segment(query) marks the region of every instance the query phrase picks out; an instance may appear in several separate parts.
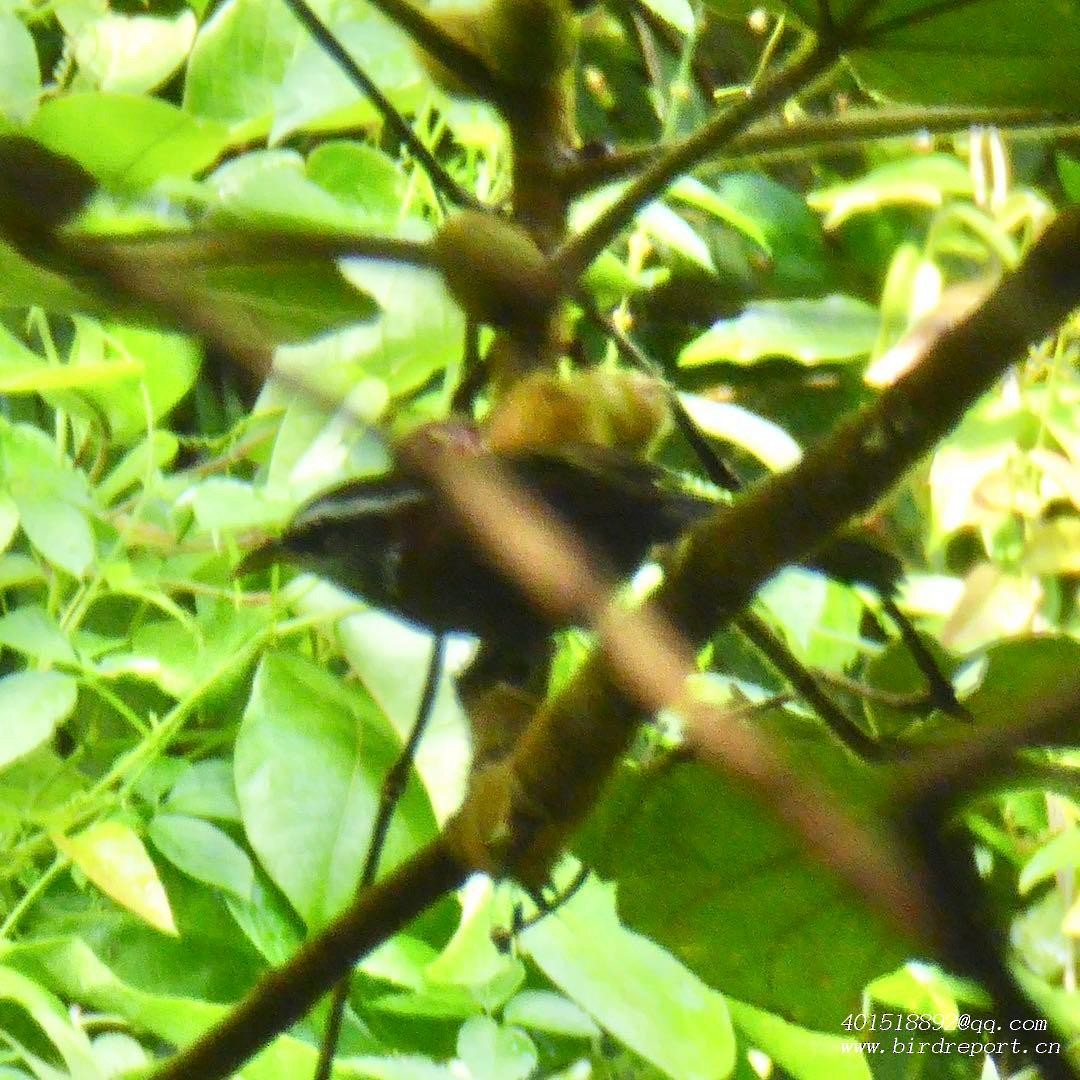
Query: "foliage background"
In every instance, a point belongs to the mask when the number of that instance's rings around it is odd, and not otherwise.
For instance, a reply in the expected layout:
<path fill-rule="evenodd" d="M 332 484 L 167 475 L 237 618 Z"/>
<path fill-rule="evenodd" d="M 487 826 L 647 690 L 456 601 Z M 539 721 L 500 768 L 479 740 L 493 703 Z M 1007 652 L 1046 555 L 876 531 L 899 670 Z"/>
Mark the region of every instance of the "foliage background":
<path fill-rule="evenodd" d="M 131 324 L 112 298 L 36 267 L 5 245 L 0 248 L 0 589 L 0 938 L 0 1076 L 110 1077 L 188 1041 L 344 904 L 355 888 L 382 777 L 412 719 L 430 645 L 421 635 L 309 578 L 244 596 L 230 577 L 248 535 L 281 525 L 314 490 L 385 466 L 381 445 L 270 385 L 254 401 L 192 342 L 160 325 Z M 916 957 L 729 782 L 700 767 L 657 764 L 670 724 L 616 778 L 574 849 L 601 876 L 503 952 L 491 934 L 513 922 L 514 890 L 479 879 L 359 964 L 336 1077 L 747 1077 L 766 1054 L 778 1076 L 815 1077 L 1016 1075 L 1022 1060 L 858 1053 L 848 1016 L 987 1014 L 983 991 Z M 777 469 L 874 393 L 866 374 L 952 287 L 1014 265 L 1038 228 L 1080 192 L 1080 168 L 1068 137 L 1005 138 L 993 127 L 946 138 L 848 139 L 735 162 L 711 160 L 639 212 L 632 228 L 589 271 L 590 290 L 627 320 L 680 387 L 698 423 L 732 445 L 743 470 Z M 0 4 L 0 130 L 20 130 L 83 163 L 104 185 L 79 227 L 136 234 L 189 222 L 428 238 L 442 214 L 428 180 L 383 137 L 377 115 L 278 3 L 262 0 L 140 8 L 94 0 L 57 0 L 49 5 Z M 1076 669 L 1080 443 L 1075 327 L 1068 326 L 1025 359 L 875 515 L 872 524 L 906 559 L 900 601 L 941 647 L 978 725 L 993 725 Z M 383 262 L 348 261 L 342 278 L 287 258 L 180 270 L 213 303 L 284 341 L 277 363 L 399 428 L 445 412 L 460 373 L 464 320 L 435 273 Z M 902 102 L 1075 108 L 1076 15 L 1051 2 L 874 5 L 875 32 L 848 50 L 849 67 L 786 108 L 789 121 Z M 648 4 L 656 67 L 643 66 L 630 17 L 613 5 L 585 17 L 578 84 L 581 136 L 590 145 L 678 138 L 751 79 L 768 40 L 782 53 L 820 6 L 786 4 L 786 24 L 718 2 L 701 18 L 676 0 Z M 1080 842 L 1075 798 L 1033 787 L 975 805 L 963 821 L 1024 986 L 1076 1034 L 1076 879 Z M 449 99 L 433 84 L 401 33 L 357 0 L 322 6 L 342 40 L 465 186 L 492 201 L 509 193 L 506 133 L 488 106 Z M 873 596 L 791 569 L 770 583 L 757 604 L 804 663 L 887 691 L 918 688 L 902 649 L 882 635 Z M 462 795 L 469 746 L 448 676 L 384 857 L 392 866 L 432 837 Z M 884 812 L 889 779 L 840 755 L 797 703 L 756 713 L 806 770 L 818 769 L 867 821 Z M 721 634 L 702 658 L 702 691 L 736 705 L 767 701 L 784 686 L 735 633 Z M 948 735 L 953 720 L 916 721 L 879 699 L 838 690 L 871 730 L 922 744 Z M 313 1069 L 319 1013 L 272 1046 L 244 1075 L 291 1078 Z M 579 229 L 613 197 L 610 187 L 583 197 L 573 213 Z M 560 642 L 563 678 L 587 646 L 576 632 Z M 582 351 L 610 363 L 609 346 L 582 329 Z M 693 465 L 674 443 L 661 456 L 677 469 Z M 468 645 L 455 642 L 450 668 L 462 666 Z"/>

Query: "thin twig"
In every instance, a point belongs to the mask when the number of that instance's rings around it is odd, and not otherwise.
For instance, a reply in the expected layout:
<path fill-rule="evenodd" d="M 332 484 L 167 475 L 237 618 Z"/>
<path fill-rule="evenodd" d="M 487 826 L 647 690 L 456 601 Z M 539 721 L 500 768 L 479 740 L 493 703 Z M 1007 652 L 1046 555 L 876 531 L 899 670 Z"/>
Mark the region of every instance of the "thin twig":
<path fill-rule="evenodd" d="M 1029 108 L 1000 109 L 989 107 L 966 108 L 890 109 L 846 113 L 842 116 L 812 117 L 790 123 L 771 121 L 755 126 L 731 138 L 720 155 L 704 160 L 724 171 L 751 161 L 764 162 L 789 159 L 845 149 L 868 140 L 901 139 L 921 135 L 961 134 L 973 126 L 991 125 L 1015 138 L 1074 132 L 1080 123 L 1080 115 L 1076 111 Z M 670 145 L 655 145 L 619 150 L 602 158 L 574 160 L 565 167 L 563 181 L 567 195 L 578 195 L 639 170 L 643 166 L 682 145 L 680 141 Z"/>
<path fill-rule="evenodd" d="M 374 883 L 393 813 L 403 793 L 418 747 L 431 716 L 442 668 L 445 651 L 445 636 L 438 634 L 433 637 L 427 670 L 413 725 L 406 741 L 385 777 L 381 789 L 368 847 L 358 886 L 357 898 Z M 339 1039 L 350 988 L 350 979 L 348 975 L 335 985 L 331 998 L 328 1017 L 320 1048 L 320 1053 L 313 1080 L 329 1080 Z"/>
<path fill-rule="evenodd" d="M 382 116 L 425 170 L 436 190 L 456 205 L 473 209 L 483 209 L 482 204 L 453 178 L 420 139 L 383 92 L 353 59 L 338 40 L 304 0 L 282 0 L 311 36 L 348 77 L 375 105 Z"/>

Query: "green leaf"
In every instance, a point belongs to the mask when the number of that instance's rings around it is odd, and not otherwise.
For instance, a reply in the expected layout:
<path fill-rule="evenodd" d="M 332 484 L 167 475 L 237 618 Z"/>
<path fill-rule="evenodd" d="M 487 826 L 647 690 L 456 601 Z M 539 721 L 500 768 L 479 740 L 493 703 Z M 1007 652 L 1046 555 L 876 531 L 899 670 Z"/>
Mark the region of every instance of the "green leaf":
<path fill-rule="evenodd" d="M 64 1004 L 34 981 L 7 965 L 0 968 L 0 1000 L 12 1003 L 25 1010 L 56 1048 L 73 1076 L 85 1080 L 99 1080 L 101 1073 L 95 1068 L 89 1041 L 82 1029 L 74 1023 Z"/>
<path fill-rule="evenodd" d="M 150 823 L 148 836 L 156 848 L 178 868 L 196 880 L 220 889 L 243 900 L 251 899 L 254 887 L 254 872 L 248 855 L 222 830 L 202 819 L 174 813 L 157 814 Z"/>
<path fill-rule="evenodd" d="M 811 192 L 807 197 L 808 204 L 814 209 L 825 213 L 825 228 L 834 229 L 856 214 L 873 212 L 890 205 L 914 205 L 936 208 L 953 198 L 972 196 L 973 182 L 970 169 L 956 157 L 943 154 L 908 157 L 881 165 L 849 181 Z"/>
<path fill-rule="evenodd" d="M 364 695 L 352 694 L 310 661 L 281 652 L 262 659 L 237 738 L 235 753 L 236 787 L 247 835 L 263 866 L 311 927 L 324 925 L 354 894 L 365 855 L 382 780 L 400 750 L 386 723 Z M 401 799 L 388 834 L 381 863 L 384 868 L 396 865 L 434 835 L 434 820 L 423 790 L 412 780 Z"/>
<path fill-rule="evenodd" d="M 75 577 L 81 577 L 92 563 L 95 553 L 94 539 L 85 510 L 89 503 L 89 492 L 85 477 L 71 468 L 70 463 L 59 456 L 55 447 L 43 432 L 30 426 L 0 424 L 0 480 L 17 506 L 22 527 L 31 543 L 44 558 Z"/>
<path fill-rule="evenodd" d="M 600 1028 L 578 1004 L 563 995 L 544 990 L 526 990 L 517 994 L 508 1002 L 503 1010 L 503 1018 L 506 1023 L 568 1038 L 594 1040 L 600 1037 Z"/>
<path fill-rule="evenodd" d="M 1055 836 L 1036 851 L 1022 868 L 1018 882 L 1018 887 L 1021 893 L 1029 893 L 1035 885 L 1061 871 L 1072 873 L 1080 863 L 1080 828 L 1073 827 Z"/>
<path fill-rule="evenodd" d="M 166 1042 L 178 1046 L 189 1044 L 228 1013 L 229 1006 L 183 996 L 143 991 L 122 980 L 81 939 L 64 938 L 15 947 L 7 957 L 9 963 L 20 967 L 47 984 L 56 992 L 97 1012 L 116 1013 L 128 1019 L 135 1028 L 147 1031 Z M 318 1057 L 316 1048 L 294 1037 L 282 1035 L 244 1068 L 244 1080 L 272 1080 L 311 1075 Z"/>
<path fill-rule="evenodd" d="M 244 140 L 266 134 L 274 106 L 274 96 L 303 33 L 302 28 L 283 5 L 254 0 L 229 0 L 217 9 L 199 31 L 188 62 L 184 94 L 184 108 L 193 115 L 233 126 L 235 138 Z"/>
<path fill-rule="evenodd" d="M 1020 5 L 1008 0 L 978 0 L 957 5 L 934 0 L 878 0 L 860 33 L 860 47 L 845 53 L 856 76 L 873 94 L 895 100 L 928 105 L 984 105 L 1070 109 L 1080 104 L 1080 89 L 1071 76 L 1080 60 L 1080 25 L 1071 9 L 1054 0 L 1028 0 Z M 835 17 L 841 21 L 858 0 L 846 0 L 834 5 Z"/>
<path fill-rule="evenodd" d="M 16 608 L 0 618 L 0 643 L 42 664 L 73 664 L 77 661 L 75 651 L 55 620 L 42 605 L 28 604 Z"/>
<path fill-rule="evenodd" d="M 171 18 L 143 15 L 108 14 L 84 25 L 74 36 L 73 51 L 79 69 L 79 84 L 98 90 L 117 93 L 141 94 L 157 88 L 173 75 L 183 62 L 193 43 L 197 26 L 194 14 L 188 9 Z"/>
<path fill-rule="evenodd" d="M 773 356 L 789 357 L 809 366 L 820 364 L 859 360 L 871 352 L 879 331 L 879 318 L 876 308 L 854 297 L 835 295 L 819 300 L 761 301 L 748 304 L 740 315 L 720 320 L 704 334 L 687 345 L 679 356 L 679 365 L 691 366 L 724 361 L 748 364 Z"/>
<path fill-rule="evenodd" d="M 193 117 L 158 98 L 97 92 L 58 96 L 41 105 L 27 132 L 53 151 L 70 156 L 110 188 L 137 190 L 146 188 L 163 176 L 187 177 L 210 166 L 227 144 L 226 130 L 220 125 Z"/>
<path fill-rule="evenodd" d="M 824 34 L 838 34 L 838 39 L 857 42 L 843 54 L 860 82 L 874 97 L 927 105 L 967 105 L 1028 106 L 1067 110 L 1080 102 L 1080 90 L 1070 76 L 1080 59 L 1080 30 L 1071 7 L 1053 0 L 969 0 L 960 3 L 937 0 L 831 0 L 826 9 L 814 0 L 786 0 L 768 5 L 791 14 L 804 25 L 818 28 L 821 11 L 827 9 L 833 27 L 821 29 Z M 747 0 L 709 0 L 708 7 L 719 12 L 744 14 L 756 6 Z"/>
<path fill-rule="evenodd" d="M 382 316 L 357 328 L 343 331 L 316 343 L 279 350 L 275 363 L 276 369 L 303 379 L 314 379 L 326 395 L 344 397 L 361 377 L 376 377 L 384 381 L 392 396 L 404 395 L 426 383 L 436 373 L 444 373 L 449 386 L 455 385 L 464 331 L 464 316 L 445 291 L 441 276 L 432 271 L 365 260 L 351 260 L 342 265 L 346 279 L 377 300 Z"/>
<path fill-rule="evenodd" d="M 773 615 L 783 635 L 797 656 L 808 666 L 840 672 L 861 653 L 860 624 L 864 606 L 853 590 L 830 580 L 821 574 L 797 568 L 788 568 L 772 579 L 761 592 L 760 599 Z"/>
<path fill-rule="evenodd" d="M 294 55 L 274 96 L 275 113 L 269 140 L 276 143 L 300 130 L 328 131 L 359 128 L 381 118 L 377 109 L 342 71 L 339 64 L 314 42 L 305 40 Z M 332 30 L 342 45 L 399 111 L 407 114 L 418 110 L 428 92 L 419 60 L 406 43 L 402 31 L 372 10 L 354 21 L 336 23 Z"/>
<path fill-rule="evenodd" d="M 50 738 L 55 730 L 74 710 L 77 697 L 77 683 L 70 676 L 55 672 L 22 671 L 0 677 L 0 726 L 4 734 L 0 741 L 0 769 L 40 746 Z"/>
<path fill-rule="evenodd" d="M 625 924 L 667 948 L 710 986 L 807 1027 L 835 1032 L 847 1014 L 858 1010 L 864 984 L 906 960 L 914 946 L 869 911 L 845 884 L 806 855 L 798 838 L 790 834 L 740 785 L 697 765 L 675 766 L 654 777 L 622 769 L 579 837 L 575 850 L 586 863 L 618 885 L 620 917 Z M 812 776 L 827 768 L 831 788 L 843 791 L 845 804 L 871 827 L 884 789 L 881 776 L 846 761 L 812 721 L 801 727 L 789 712 L 759 722 L 794 746 L 800 770 Z M 590 1007 L 574 988 L 561 987 L 583 1006 Z"/>
<path fill-rule="evenodd" d="M 426 678 L 432 646 L 430 635 L 374 608 L 346 618 L 339 623 L 338 634 L 344 654 L 369 694 L 404 741 L 415 722 L 421 689 Z M 453 640 L 446 642 L 446 658 L 430 716 L 414 764 L 422 776 L 439 819 L 444 820 L 459 805 L 464 794 L 470 757 L 468 724 L 454 686 L 452 672 L 460 668 L 472 646 Z M 340 597 L 321 590 L 310 590 L 297 604 L 298 613 L 340 608 Z"/>
<path fill-rule="evenodd" d="M 320 143 L 307 158 L 306 168 L 307 178 L 343 202 L 356 205 L 371 219 L 392 222 L 396 219 L 405 190 L 405 178 L 399 165 L 378 148 L 369 144 L 345 140 L 332 140 Z"/>
<path fill-rule="evenodd" d="M 755 1048 L 764 1051 L 774 1064 L 796 1080 L 870 1080 L 873 1075 L 863 1054 L 855 1050 L 852 1039 L 828 1035 L 798 1027 L 775 1015 L 728 998 L 728 1006 L 732 1021 L 740 1035 Z"/>
<path fill-rule="evenodd" d="M 70 370 L 77 372 L 84 363 L 100 357 L 107 371 L 109 365 L 134 365 L 139 377 L 119 384 L 88 385 L 83 391 L 84 397 L 96 403 L 98 414 L 107 419 L 111 433 L 118 442 L 129 444 L 163 419 L 190 390 L 200 369 L 202 353 L 198 345 L 184 336 L 122 324 L 100 325 L 86 319 L 78 319 L 77 338 L 72 350 Z"/>
<path fill-rule="evenodd" d="M 55 837 L 56 845 L 102 892 L 158 930 L 174 936 L 178 933 L 166 893 L 155 868 L 141 840 L 130 827 L 118 821 L 101 821 L 72 837 Z"/>
<path fill-rule="evenodd" d="M 997 643 L 987 650 L 985 674 L 978 688 L 965 700 L 965 704 L 979 725 L 992 729 L 1037 707 L 1049 687 L 1065 686 L 1080 668 L 1080 643 L 1070 637 L 1054 635 L 1031 635 Z"/>
<path fill-rule="evenodd" d="M 29 119 L 37 105 L 38 98 L 41 92 L 41 81 L 36 50 L 31 33 L 14 14 L 0 11 L 0 116 L 19 123 L 24 123 Z"/>
<path fill-rule="evenodd" d="M 538 1059 L 536 1048 L 526 1034 L 517 1029 L 501 1026 L 489 1017 L 474 1017 L 465 1022 L 458 1034 L 457 1047 L 458 1056 L 464 1064 L 471 1080 L 524 1080 L 532 1074 Z"/>
<path fill-rule="evenodd" d="M 165 803 L 165 809 L 172 813 L 182 814 L 239 823 L 241 816 L 237 799 L 231 762 L 221 759 L 210 759 L 192 764 L 181 775 L 171 789 Z"/>
<path fill-rule="evenodd" d="M 714 185 L 717 197 L 729 210 L 732 222 L 737 217 L 750 223 L 752 230 L 741 226 L 741 231 L 755 239 L 769 254 L 771 266 L 766 280 L 771 295 L 793 296 L 816 295 L 830 284 L 830 271 L 824 236 L 817 216 L 810 211 L 803 196 L 761 173 L 734 173 L 720 178 Z"/>
<path fill-rule="evenodd" d="M 19 525 L 19 516 L 17 504 L 8 492 L 0 490 L 0 551 L 6 550 L 14 537 Z"/>
<path fill-rule="evenodd" d="M 735 1039 L 723 997 L 709 988 L 661 946 L 623 927 L 616 914 L 613 888 L 590 880 L 560 908 L 556 917 L 542 919 L 523 933 L 522 944 L 548 978 L 618 1039 L 675 1080 L 710 1080 L 730 1074 L 735 1062 Z M 678 1008 L 658 1009 L 658 1002 L 678 1002 Z"/>
<path fill-rule="evenodd" d="M 307 176 L 304 159 L 293 150 L 262 150 L 248 153 L 224 165 L 213 173 L 205 183 L 215 201 L 210 207 L 216 219 L 230 225 L 253 225 L 263 228 L 323 228 L 333 231 L 364 230 L 381 223 L 384 219 L 372 217 L 355 202 L 340 198 Z M 384 220 L 388 226 L 394 222 L 394 215 Z"/>

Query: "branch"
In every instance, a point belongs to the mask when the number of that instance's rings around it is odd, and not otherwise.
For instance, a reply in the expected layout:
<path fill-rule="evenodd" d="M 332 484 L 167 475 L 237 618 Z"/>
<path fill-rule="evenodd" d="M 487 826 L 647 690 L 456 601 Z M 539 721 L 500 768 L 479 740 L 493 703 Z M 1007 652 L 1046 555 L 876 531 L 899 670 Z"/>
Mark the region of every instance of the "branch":
<path fill-rule="evenodd" d="M 1065 212 L 1034 246 L 1025 262 L 976 310 L 932 342 L 921 363 L 789 471 L 763 482 L 731 510 L 722 510 L 690 532 L 680 561 L 656 595 L 656 601 L 693 648 L 737 615 L 763 583 L 783 566 L 806 559 L 849 519 L 864 512 L 955 424 L 961 415 L 1028 346 L 1054 330 L 1080 299 L 1080 209 Z M 544 709 L 520 741 L 509 770 L 517 790 L 501 824 L 513 833 L 520 822 L 526 835 L 541 812 L 548 832 L 507 852 L 507 870 L 534 872 L 540 844 L 554 845 L 551 831 L 568 832 L 584 814 L 648 709 L 685 701 L 678 664 L 660 665 L 655 642 L 638 654 L 630 680 L 612 655 L 595 654 L 562 693 Z M 761 742 L 739 725 L 727 725 L 719 741 L 727 768 L 753 787 L 762 801 L 795 827 L 812 848 L 820 845 L 820 837 L 807 837 L 804 821 L 788 811 L 791 777 L 775 769 L 775 755 L 761 757 Z M 920 928 L 932 938 L 938 936 L 924 923 Z M 478 824 L 479 835 L 493 826 Z"/>
<path fill-rule="evenodd" d="M 315 41 L 349 78 L 375 105 L 385 120 L 425 170 L 436 189 L 457 205 L 482 210 L 482 204 L 469 192 L 456 182 L 420 139 L 383 92 L 354 60 L 307 3 L 303 0 L 283 0 L 286 5 Z"/>
<path fill-rule="evenodd" d="M 155 1080 L 208 1080 L 225 1075 L 308 1008 L 364 952 L 387 938 L 442 893 L 458 885 L 472 865 L 507 870 L 527 882 L 543 875 L 576 823 L 584 816 L 647 711 L 675 702 L 687 713 L 693 732 L 706 732 L 715 764 L 748 785 L 763 805 L 792 827 L 807 846 L 913 937 L 947 950 L 956 940 L 934 905 L 932 888 L 886 843 L 869 866 L 836 838 L 852 835 L 845 813 L 796 773 L 755 731 L 685 697 L 685 676 L 693 667 L 691 651 L 650 607 L 621 615 L 605 613 L 599 580 L 577 564 L 578 548 L 535 560 L 535 545 L 562 541 L 566 531 L 524 505 L 519 516 L 504 512 L 515 493 L 484 465 L 439 453 L 439 445 L 417 442 L 407 460 L 428 471 L 449 505 L 507 571 L 515 574 L 530 594 L 593 611 L 604 647 L 532 722 L 509 759 L 483 772 L 443 837 L 382 882 L 285 968 L 270 974 L 219 1028 L 165 1067 Z M 1024 349 L 1056 327 L 1080 297 L 1080 210 L 1072 210 L 1055 221 L 1022 264 L 978 309 L 934 340 L 921 363 L 789 472 L 764 482 L 731 511 L 723 510 L 691 533 L 679 564 L 657 595 L 658 604 L 695 645 L 735 615 L 762 583 L 785 564 L 805 558 L 849 517 L 865 510 L 930 446 Z"/>
<path fill-rule="evenodd" d="M 276 1035 L 300 1019 L 332 984 L 347 976 L 356 960 L 395 934 L 447 892 L 461 885 L 470 869 L 458 863 L 441 840 L 436 840 L 362 895 L 322 933 L 308 941 L 284 967 L 267 972 L 250 995 L 234 1008 L 216 1027 L 154 1072 L 154 1080 L 210 1080 L 230 1076 Z"/>
<path fill-rule="evenodd" d="M 481 57 L 449 34 L 426 14 L 406 0 L 371 0 L 372 5 L 407 33 L 414 43 L 447 68 L 479 97 L 490 100 L 499 98 L 501 85 L 488 65 Z"/>
<path fill-rule="evenodd" d="M 576 280 L 610 241 L 641 207 L 660 194 L 678 176 L 721 147 L 752 120 L 785 100 L 832 66 L 838 54 L 831 43 L 821 41 L 799 51 L 791 61 L 744 99 L 726 110 L 652 164 L 627 186 L 619 198 L 604 210 L 588 227 L 561 246 L 552 258 L 555 268 L 565 281 Z"/>
<path fill-rule="evenodd" d="M 744 162 L 789 159 L 844 149 L 867 140 L 911 137 L 919 134 L 940 135 L 963 133 L 973 126 L 991 126 L 1008 131 L 1013 137 L 1075 131 L 1080 122 L 1080 113 L 1029 108 L 1006 109 L 986 107 L 915 109 L 908 108 L 853 112 L 840 116 L 804 119 L 790 124 L 772 121 L 760 124 L 730 139 L 714 163 L 723 170 Z M 576 196 L 637 171 L 644 165 L 682 146 L 686 140 L 669 146 L 655 145 L 624 149 L 596 159 L 575 161 L 564 168 L 563 181 L 568 196 Z"/>

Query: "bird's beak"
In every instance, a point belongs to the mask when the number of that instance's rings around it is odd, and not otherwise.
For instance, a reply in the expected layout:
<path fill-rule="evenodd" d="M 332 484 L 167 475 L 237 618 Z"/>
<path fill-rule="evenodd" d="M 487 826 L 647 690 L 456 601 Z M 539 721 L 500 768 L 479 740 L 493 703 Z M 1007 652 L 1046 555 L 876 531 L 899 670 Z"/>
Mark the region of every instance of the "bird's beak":
<path fill-rule="evenodd" d="M 238 579 L 264 570 L 285 559 L 288 555 L 279 541 L 274 540 L 263 543 L 249 551 L 241 560 L 234 571 L 233 576 Z"/>

